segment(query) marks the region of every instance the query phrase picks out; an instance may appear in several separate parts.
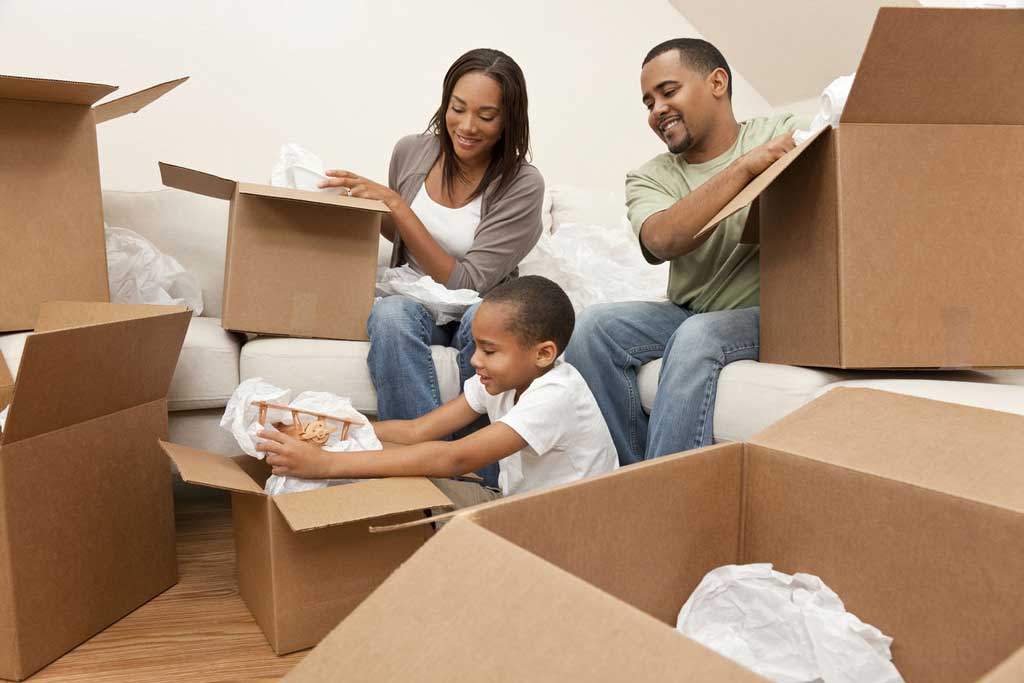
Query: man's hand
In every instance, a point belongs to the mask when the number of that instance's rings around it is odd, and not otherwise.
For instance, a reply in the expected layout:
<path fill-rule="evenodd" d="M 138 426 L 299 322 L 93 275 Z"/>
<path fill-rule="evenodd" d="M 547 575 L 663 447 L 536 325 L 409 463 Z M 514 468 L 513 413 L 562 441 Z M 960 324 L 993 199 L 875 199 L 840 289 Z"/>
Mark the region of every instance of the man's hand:
<path fill-rule="evenodd" d="M 791 133 L 785 133 L 757 147 L 740 157 L 739 161 L 751 180 L 759 175 L 780 158 L 797 146 Z"/>
<path fill-rule="evenodd" d="M 329 467 L 331 454 L 308 442 L 304 442 L 291 436 L 275 431 L 261 430 L 257 436 L 267 440 L 256 444 L 256 450 L 266 452 L 266 461 L 272 468 L 272 473 L 276 475 L 290 476 L 308 479 L 333 478 Z"/>
<path fill-rule="evenodd" d="M 402 201 L 400 195 L 388 187 L 372 181 L 348 171 L 332 169 L 325 172 L 329 179 L 319 183 L 318 187 L 322 189 L 336 187 L 346 189 L 343 193 L 353 197 L 372 199 L 380 201 L 387 205 L 389 209 L 394 210 L 395 206 Z"/>

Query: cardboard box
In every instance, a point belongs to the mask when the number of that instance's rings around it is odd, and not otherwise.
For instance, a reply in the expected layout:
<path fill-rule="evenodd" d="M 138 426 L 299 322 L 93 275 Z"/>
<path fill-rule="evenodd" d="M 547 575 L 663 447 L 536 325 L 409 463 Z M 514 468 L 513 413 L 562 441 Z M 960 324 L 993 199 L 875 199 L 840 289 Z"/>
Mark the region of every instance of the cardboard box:
<path fill-rule="evenodd" d="M 768 168 L 707 224 L 709 228 L 757 198 L 760 205 L 761 361 L 775 363 L 842 368 L 995 367 L 1024 366 L 1024 318 L 1011 312 L 1024 310 L 1024 288 L 1019 287 L 1024 260 L 1024 217 L 1015 189 L 1024 186 L 1024 93 L 998 85 L 1020 81 L 1018 56 L 1024 43 L 1024 12 L 1009 10 L 882 8 L 878 14 L 838 129 L 826 129 Z"/>
<path fill-rule="evenodd" d="M 191 315 L 184 307 L 124 306 L 100 303 L 50 303 L 41 305 L 35 333 L 26 339 L 0 450 L 0 677 L 22 680 L 177 582 L 171 471 L 155 440 L 167 432 L 167 392 Z"/>
<path fill-rule="evenodd" d="M 264 462 L 245 455 L 231 458 L 161 441 L 161 445 L 187 482 L 230 491 L 237 557 L 239 592 L 276 653 L 283 654 L 312 647 L 430 537 L 432 531 L 427 524 L 390 534 L 369 534 L 370 523 L 388 524 L 423 518 L 425 509 L 452 505 L 439 489 L 425 478 L 397 478 L 372 480 L 297 493 L 267 496 L 262 488 L 270 472 Z"/>
<path fill-rule="evenodd" d="M 390 211 L 380 201 L 263 185 L 237 182 L 186 168 L 159 163 L 164 185 L 230 201 L 223 298 L 222 326 L 228 330 L 254 333 L 348 340 L 367 340 L 366 322 L 374 301 L 375 277 L 382 216 Z"/>
<path fill-rule="evenodd" d="M 32 329 L 40 302 L 70 299 L 105 302 L 109 300 L 102 201 L 95 125 L 138 111 L 188 79 L 178 79 L 93 107 L 94 103 L 116 90 L 117 86 L 0 75 L 0 293 L 0 332 Z"/>
<path fill-rule="evenodd" d="M 1024 460 L 1024 417 L 865 389 L 836 389 L 764 430 L 748 442 L 724 444 L 646 462 L 549 491 L 506 499 L 460 513 L 329 635 L 285 680 L 292 681 L 443 681 L 476 679 L 482 667 L 500 680 L 684 681 L 749 682 L 764 680 L 674 631 L 680 607 L 709 570 L 732 563 L 772 562 L 779 571 L 815 573 L 840 595 L 848 610 L 893 637 L 894 662 L 908 682 L 975 682 L 1024 644 Z M 1007 680 L 1023 680 L 1024 657 L 1005 665 Z"/>

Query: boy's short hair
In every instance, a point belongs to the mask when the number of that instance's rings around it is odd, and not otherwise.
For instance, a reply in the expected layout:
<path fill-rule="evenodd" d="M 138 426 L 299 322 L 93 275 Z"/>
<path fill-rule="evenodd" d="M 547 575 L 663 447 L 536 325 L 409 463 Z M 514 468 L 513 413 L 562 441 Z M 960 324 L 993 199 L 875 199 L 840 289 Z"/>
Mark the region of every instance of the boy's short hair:
<path fill-rule="evenodd" d="M 558 284 L 542 276 L 528 275 L 514 278 L 494 288 L 483 297 L 484 302 L 509 305 L 515 309 L 507 324 L 507 329 L 514 334 L 522 345 L 531 346 L 546 341 L 553 341 L 560 355 L 568 344 L 574 329 L 575 313 L 570 299 Z"/>

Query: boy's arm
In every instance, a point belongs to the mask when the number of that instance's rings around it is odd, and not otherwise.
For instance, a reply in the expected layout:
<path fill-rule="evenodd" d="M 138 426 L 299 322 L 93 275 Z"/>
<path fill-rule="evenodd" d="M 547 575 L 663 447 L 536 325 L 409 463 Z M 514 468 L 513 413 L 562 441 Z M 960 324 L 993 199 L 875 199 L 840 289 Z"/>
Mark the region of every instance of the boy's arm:
<path fill-rule="evenodd" d="M 526 447 L 528 443 L 507 424 L 495 423 L 455 442 L 434 441 L 384 450 L 334 453 L 325 451 L 287 435 L 277 432 L 261 432 L 260 435 L 268 440 L 257 445 L 257 449 L 268 453 L 266 459 L 275 474 L 310 479 L 325 478 L 330 479 L 402 476 L 423 476 L 444 478 L 462 475 L 497 461 Z"/>
<path fill-rule="evenodd" d="M 734 161 L 722 171 L 668 208 L 652 215 L 643 222 L 639 236 L 642 246 L 656 259 L 667 261 L 692 251 L 702 244 L 707 237 L 696 238 L 696 234 L 734 197 L 754 178 L 789 151 L 795 147 L 791 133 L 786 133 L 748 152 Z"/>
<path fill-rule="evenodd" d="M 427 414 L 414 420 L 388 420 L 375 423 L 374 428 L 377 437 L 382 441 L 401 444 L 412 444 L 437 440 L 450 435 L 462 428 L 468 426 L 481 416 L 469 404 L 464 395 L 459 396 Z"/>

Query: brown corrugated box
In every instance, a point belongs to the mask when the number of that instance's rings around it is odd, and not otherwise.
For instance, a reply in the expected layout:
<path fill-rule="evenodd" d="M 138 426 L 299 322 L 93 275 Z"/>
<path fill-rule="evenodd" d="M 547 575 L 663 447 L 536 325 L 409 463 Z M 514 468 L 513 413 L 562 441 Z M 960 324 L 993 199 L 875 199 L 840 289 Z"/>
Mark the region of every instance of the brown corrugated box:
<path fill-rule="evenodd" d="M 366 322 L 373 304 L 381 219 L 389 209 L 379 201 L 272 186 L 239 182 L 160 162 L 162 181 L 166 186 L 230 201 L 223 298 L 222 326 L 229 330 L 253 333 L 348 340 L 367 340 Z"/>
<path fill-rule="evenodd" d="M 882 8 L 878 14 L 838 128 L 824 130 L 758 176 L 707 225 L 712 226 L 757 198 L 760 205 L 761 360 L 774 363 L 844 368 L 989 367 L 1024 366 L 1024 289 L 1019 285 L 1024 267 L 1024 213 L 1016 190 L 1024 184 L 1024 89 L 1012 86 L 1021 80 L 1020 54 L 1024 43 L 1024 12 L 1013 10 Z"/>
<path fill-rule="evenodd" d="M 175 536 L 170 467 L 155 441 L 167 431 L 166 395 L 191 315 L 183 306 L 123 306 L 101 303 L 42 303 L 35 333 L 26 339 L 4 433 L 0 445 L 0 678 L 23 679 L 176 583 Z"/>
<path fill-rule="evenodd" d="M 175 80 L 93 107 L 94 103 L 116 90 L 118 86 L 0 75 L 0 274 L 0 331 L 29 330 L 35 322 L 39 303 L 67 299 L 108 302 L 109 298 L 96 125 L 138 111 L 188 79 Z"/>
<path fill-rule="evenodd" d="M 425 517 L 423 510 L 452 504 L 427 478 L 398 478 L 370 480 L 304 492 L 267 496 L 262 488 L 270 472 L 264 462 L 244 455 L 231 458 L 161 441 L 161 445 L 187 482 L 230 491 L 237 557 L 239 592 L 277 655 L 312 647 L 432 535 L 429 526 L 419 526 L 389 534 L 369 534 L 370 524 L 392 524 Z"/>
<path fill-rule="evenodd" d="M 893 661 L 907 681 L 972 683 L 1012 655 L 1024 642 L 1024 600 L 1019 593 L 1024 566 L 1024 417 L 864 389 L 836 389 L 756 435 L 747 443 L 723 444 L 651 461 L 552 490 L 502 500 L 460 513 L 331 633 L 285 680 L 294 681 L 444 681 L 477 679 L 548 681 L 764 681 L 677 633 L 673 626 L 682 605 L 707 571 L 731 563 L 772 562 L 779 571 L 815 573 L 840 595 L 849 611 L 893 637 Z M 990 681 L 1021 680 L 1024 662 L 1019 655 L 991 677 Z"/>

